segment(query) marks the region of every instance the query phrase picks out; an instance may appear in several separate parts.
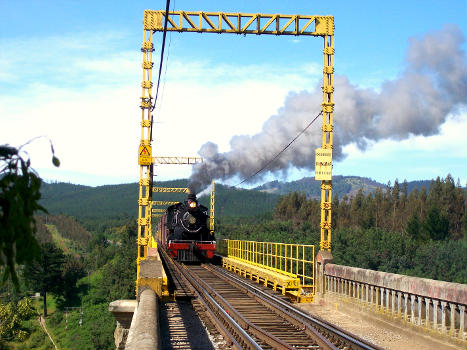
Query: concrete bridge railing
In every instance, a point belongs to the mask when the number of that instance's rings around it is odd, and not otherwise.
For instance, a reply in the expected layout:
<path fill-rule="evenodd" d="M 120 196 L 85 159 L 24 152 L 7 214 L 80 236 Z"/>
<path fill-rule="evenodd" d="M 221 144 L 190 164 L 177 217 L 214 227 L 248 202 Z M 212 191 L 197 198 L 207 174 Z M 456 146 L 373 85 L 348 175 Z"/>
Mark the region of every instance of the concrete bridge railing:
<path fill-rule="evenodd" d="M 340 297 L 344 298 L 392 318 L 401 320 L 411 325 L 421 327 L 425 330 L 455 339 L 457 342 L 466 343 L 466 335 L 467 285 L 413 277 L 402 275 L 344 266 L 327 263 L 322 271 L 325 292 Z"/>

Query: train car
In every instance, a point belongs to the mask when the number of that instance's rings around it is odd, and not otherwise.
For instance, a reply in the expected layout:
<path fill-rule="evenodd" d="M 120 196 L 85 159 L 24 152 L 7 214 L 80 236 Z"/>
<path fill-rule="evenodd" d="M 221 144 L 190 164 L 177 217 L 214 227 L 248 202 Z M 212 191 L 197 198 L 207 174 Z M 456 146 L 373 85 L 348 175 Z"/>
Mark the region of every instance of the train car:
<path fill-rule="evenodd" d="M 170 256 L 179 261 L 184 262 L 197 262 L 213 258 L 216 248 L 216 243 L 214 235 L 209 232 L 208 221 L 209 217 L 207 208 L 199 203 L 195 194 L 189 194 L 187 200 L 168 207 L 164 215 L 159 222 L 158 235 L 158 239 L 163 248 L 167 250 Z"/>

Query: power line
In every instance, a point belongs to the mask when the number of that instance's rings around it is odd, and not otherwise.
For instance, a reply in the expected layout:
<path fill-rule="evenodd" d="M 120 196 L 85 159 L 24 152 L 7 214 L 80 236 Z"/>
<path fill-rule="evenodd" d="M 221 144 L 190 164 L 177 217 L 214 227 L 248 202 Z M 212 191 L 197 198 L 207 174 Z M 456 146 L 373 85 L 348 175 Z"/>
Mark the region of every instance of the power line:
<path fill-rule="evenodd" d="M 163 77 L 163 81 L 161 93 L 161 100 L 159 104 L 159 118 L 162 114 L 162 106 L 164 98 L 166 81 L 167 76 L 168 62 L 170 56 L 170 52 L 172 37 L 172 33 L 169 33 L 169 40 L 168 44 L 167 53 L 165 60 L 165 67 Z M 174 12 L 175 4 L 175 0 L 173 0 L 172 3 L 172 12 Z"/>
<path fill-rule="evenodd" d="M 151 108 L 151 112 L 154 110 L 156 105 L 158 96 L 160 83 L 163 64 L 166 36 L 167 30 L 168 18 L 170 6 L 170 0 L 166 0 L 166 6 L 165 17 L 163 34 L 162 45 L 161 51 L 159 68 L 158 75 L 158 80 L 156 89 L 156 93 L 154 101 L 154 103 Z M 151 126 L 153 125 L 153 117 L 152 112 L 151 115 Z M 152 140 L 152 130 L 153 128 L 151 127 L 151 131 L 150 140 Z"/>
<path fill-rule="evenodd" d="M 158 75 L 158 80 L 156 90 L 155 100 L 153 105 L 151 109 L 151 113 L 153 111 L 156 105 L 158 96 L 160 83 L 163 64 L 163 62 L 165 47 L 166 36 L 167 32 L 168 16 L 170 5 L 170 0 L 166 0 L 166 10 L 165 15 L 164 26 L 161 51 L 159 68 Z"/>
<path fill-rule="evenodd" d="M 236 187 L 246 182 L 261 172 L 265 169 L 271 164 L 286 150 L 290 147 L 292 143 L 296 141 L 316 120 L 321 114 L 322 116 L 322 110 L 320 113 L 315 116 L 315 117 L 301 132 L 291 141 L 272 159 L 264 166 L 256 172 L 243 180 L 239 183 L 232 187 Z"/>

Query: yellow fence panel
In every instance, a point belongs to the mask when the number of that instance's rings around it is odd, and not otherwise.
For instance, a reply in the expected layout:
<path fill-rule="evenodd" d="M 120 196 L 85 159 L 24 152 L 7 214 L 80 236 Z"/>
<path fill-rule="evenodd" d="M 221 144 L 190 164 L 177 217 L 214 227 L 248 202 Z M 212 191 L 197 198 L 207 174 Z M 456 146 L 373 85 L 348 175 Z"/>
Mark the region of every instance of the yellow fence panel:
<path fill-rule="evenodd" d="M 256 266 L 271 270 L 291 277 L 299 278 L 301 283 L 301 288 L 312 289 L 313 296 L 315 293 L 315 274 L 314 265 L 315 249 L 314 245 L 296 244 L 234 240 L 225 240 L 227 247 L 227 257 L 240 260 Z"/>

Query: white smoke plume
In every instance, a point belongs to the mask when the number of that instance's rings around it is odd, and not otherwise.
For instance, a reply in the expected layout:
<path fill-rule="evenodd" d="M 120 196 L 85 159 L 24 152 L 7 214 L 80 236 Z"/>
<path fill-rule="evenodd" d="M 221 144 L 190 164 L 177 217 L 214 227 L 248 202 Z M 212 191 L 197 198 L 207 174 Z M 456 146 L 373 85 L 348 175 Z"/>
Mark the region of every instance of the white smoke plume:
<path fill-rule="evenodd" d="M 212 191 L 213 185 L 212 187 L 212 182 L 210 185 L 203 190 L 197 194 L 197 198 L 200 198 L 204 196 L 210 196 Z"/>
<path fill-rule="evenodd" d="M 467 102 L 467 69 L 465 52 L 462 48 L 465 39 L 460 29 L 454 25 L 447 25 L 440 30 L 427 34 L 422 39 L 411 38 L 406 56 L 406 68 L 396 79 L 384 82 L 378 91 L 371 89 L 364 89 L 351 84 L 345 76 L 335 76 L 334 83 L 335 88 L 334 139 L 333 158 L 336 162 L 345 158 L 342 147 L 353 142 L 362 150 L 366 149 L 368 141 L 376 141 L 389 138 L 396 139 L 404 139 L 412 135 L 422 135 L 427 136 L 439 133 L 439 128 L 450 112 L 455 112 L 458 106 Z M 219 153 L 217 145 L 211 142 L 205 143 L 197 153 L 204 158 L 204 162 L 194 166 L 189 185 L 195 192 L 208 184 L 214 179 L 227 179 L 237 176 L 243 179 L 253 174 L 264 166 L 292 140 L 320 112 L 322 96 L 320 85 L 312 92 L 290 93 L 276 115 L 269 118 L 264 124 L 261 132 L 252 136 L 243 135 L 232 137 L 230 142 L 231 148 L 230 152 Z M 321 118 L 286 151 L 265 170 L 271 172 L 286 172 L 291 166 L 313 170 L 315 149 L 321 146 Z"/>

